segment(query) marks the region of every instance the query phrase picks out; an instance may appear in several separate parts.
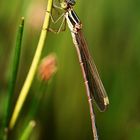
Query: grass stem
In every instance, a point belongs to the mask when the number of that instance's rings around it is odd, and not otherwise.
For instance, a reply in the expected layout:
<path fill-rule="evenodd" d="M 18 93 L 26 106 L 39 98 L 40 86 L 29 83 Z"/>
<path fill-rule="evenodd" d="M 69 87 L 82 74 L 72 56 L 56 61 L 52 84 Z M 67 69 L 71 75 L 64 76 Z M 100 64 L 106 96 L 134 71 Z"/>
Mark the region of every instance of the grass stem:
<path fill-rule="evenodd" d="M 29 122 L 29 123 L 23 132 L 21 138 L 18 140 L 25 140 L 29 139 L 30 136 L 32 131 L 33 131 L 34 126 L 35 128 L 36 122 L 33 120 Z"/>
<path fill-rule="evenodd" d="M 16 45 L 14 49 L 13 56 L 13 61 L 11 65 L 12 69 L 11 67 L 11 73 L 9 81 L 8 96 L 7 108 L 6 117 L 6 127 L 8 126 L 8 122 L 10 117 L 11 110 L 11 106 L 12 98 L 14 91 L 16 83 L 17 76 L 19 64 L 20 59 L 21 47 L 23 34 L 24 24 L 24 17 L 21 18 L 21 23 L 20 23 L 17 36 Z"/>
<path fill-rule="evenodd" d="M 13 49 L 12 56 L 12 60 L 9 67 L 8 73 L 9 75 L 8 80 L 8 84 L 7 99 L 5 112 L 3 122 L 3 127 L 2 125 L 0 130 L 1 132 L 0 139 L 4 139 L 5 140 L 7 139 L 8 131 L 8 125 L 11 113 L 11 109 L 12 99 L 14 93 L 17 77 L 19 65 L 21 50 L 23 34 L 24 26 L 24 17 L 21 17 L 21 19 L 17 33 L 16 44 L 14 48 Z"/>
<path fill-rule="evenodd" d="M 23 86 L 20 93 L 19 97 L 16 103 L 15 108 L 10 121 L 9 127 L 11 130 L 14 126 L 17 120 L 18 116 L 20 112 L 24 102 L 28 94 L 28 92 L 29 90 L 35 75 L 35 73 L 37 69 L 38 64 L 41 56 L 42 51 L 45 41 L 47 33 L 47 29 L 49 25 L 50 14 L 52 6 L 52 0 L 48 0 L 48 3 L 46 12 L 44 21 L 40 37 L 37 47 L 32 63 L 27 76 Z"/>

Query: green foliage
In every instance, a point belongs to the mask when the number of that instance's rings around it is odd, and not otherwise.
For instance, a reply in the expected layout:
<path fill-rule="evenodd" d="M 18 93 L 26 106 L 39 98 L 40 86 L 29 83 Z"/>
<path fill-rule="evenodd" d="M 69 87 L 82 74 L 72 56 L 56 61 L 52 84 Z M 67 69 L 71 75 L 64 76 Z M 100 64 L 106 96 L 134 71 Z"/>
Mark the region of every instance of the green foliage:
<path fill-rule="evenodd" d="M 96 122 L 100 140 L 139 140 L 140 116 L 139 110 L 140 100 L 140 85 L 139 87 L 140 79 L 140 38 L 140 7 L 139 9 L 140 2 L 137 0 L 124 0 L 112 1 L 108 0 L 104 1 L 84 1 L 77 0 L 75 9 L 83 24 L 83 31 L 89 46 L 92 55 L 98 68 L 110 100 L 110 105 L 108 109 L 105 113 L 101 113 L 97 110 L 95 105 Z M 49 84 L 42 86 L 47 86 L 47 90 L 44 91 L 43 98 L 39 95 L 43 93 L 40 90 L 40 82 L 37 75 L 33 83 L 26 101 L 15 128 L 14 128 L 9 137 L 15 140 L 21 137 L 30 120 L 35 119 L 36 123 L 36 126 L 31 135 L 31 139 L 35 140 L 38 139 L 42 140 L 46 139 L 51 140 L 92 140 L 92 135 L 89 112 L 86 94 L 83 80 L 75 48 L 74 48 L 69 30 L 67 28 L 66 31 L 57 35 L 50 33 L 48 35 L 46 46 L 43 51 L 42 57 L 51 52 L 55 52 L 58 59 L 58 72 Z M 26 20 L 23 42 L 23 47 L 20 65 L 15 92 L 13 96 L 14 104 L 20 91 L 30 66 L 39 37 L 46 6 L 46 1 L 30 1 L 24 0 L 22 5 L 18 0 L 13 0 L 11 5 L 8 0 L 2 0 L 1 4 L 0 19 L 0 74 L 0 128 L 4 116 L 3 112 L 6 104 L 8 84 L 5 77 L 7 69 L 9 64 L 10 54 L 12 50 L 15 39 L 18 20 L 21 16 L 25 16 Z M 37 96 L 41 100 L 38 105 L 36 114 L 32 106 L 37 100 Z"/>
<path fill-rule="evenodd" d="M 17 36 L 16 45 L 14 48 L 13 54 L 12 56 L 13 60 L 12 60 L 13 62 L 11 63 L 9 72 L 10 72 L 8 92 L 7 108 L 6 117 L 5 116 L 6 122 L 5 120 L 6 126 L 4 127 L 8 127 L 8 122 L 10 118 L 11 113 L 12 99 L 13 95 L 14 97 L 14 92 L 16 85 L 17 74 L 18 74 L 19 63 L 21 51 L 22 40 L 23 34 L 24 23 L 24 19 L 22 16 L 21 21 L 21 23 L 20 23 Z"/>

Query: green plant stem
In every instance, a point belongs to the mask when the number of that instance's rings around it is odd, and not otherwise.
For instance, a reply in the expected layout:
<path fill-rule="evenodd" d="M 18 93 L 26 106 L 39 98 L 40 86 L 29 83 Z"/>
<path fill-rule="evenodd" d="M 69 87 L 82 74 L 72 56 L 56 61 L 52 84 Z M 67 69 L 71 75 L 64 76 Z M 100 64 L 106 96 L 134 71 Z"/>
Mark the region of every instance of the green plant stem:
<path fill-rule="evenodd" d="M 31 105 L 31 108 L 30 113 L 32 117 L 35 117 L 39 109 L 39 107 L 41 104 L 41 102 L 43 98 L 48 86 L 48 82 L 47 81 L 43 81 L 39 84 L 38 89 L 38 91 L 40 91 L 39 95 L 35 96 L 33 101 Z"/>
<path fill-rule="evenodd" d="M 9 74 L 10 72 L 9 82 L 7 96 L 7 101 L 5 113 L 3 126 L 1 126 L 1 131 L 0 129 L 1 133 L 0 131 L 1 134 L 0 139 L 4 139 L 5 140 L 7 139 L 8 129 L 8 125 L 11 113 L 11 109 L 12 97 L 13 96 L 16 83 L 17 76 L 18 72 L 20 57 L 21 51 L 21 47 L 23 34 L 24 24 L 24 17 L 22 17 L 20 22 L 17 34 L 16 44 L 13 50 L 12 57 L 12 61 L 10 65 L 10 67 Z"/>
<path fill-rule="evenodd" d="M 37 67 L 41 56 L 42 51 L 45 41 L 47 33 L 47 29 L 49 25 L 50 14 L 52 6 L 52 0 L 48 0 L 48 3 L 45 17 L 44 22 L 41 33 L 37 48 L 30 68 L 27 76 L 23 86 L 19 95 L 19 97 L 16 103 L 16 105 L 13 113 L 11 118 L 9 128 L 11 129 L 13 128 L 15 124 L 21 109 L 26 98 L 28 94 L 28 92 L 32 83 Z"/>
<path fill-rule="evenodd" d="M 11 73 L 9 81 L 8 97 L 7 106 L 6 118 L 6 122 L 5 123 L 6 127 L 8 127 L 8 122 L 10 117 L 11 111 L 11 106 L 12 98 L 14 91 L 16 83 L 17 76 L 19 65 L 21 50 L 22 39 L 23 35 L 24 23 L 24 17 L 21 18 L 21 23 L 20 23 L 17 36 L 16 45 L 14 49 L 13 56 L 13 61 L 11 65 L 12 69 L 11 67 Z"/>
<path fill-rule="evenodd" d="M 32 121 L 29 122 L 29 123 L 23 132 L 21 138 L 18 140 L 28 140 L 30 136 L 32 131 L 36 124 L 36 122 L 32 120 Z"/>

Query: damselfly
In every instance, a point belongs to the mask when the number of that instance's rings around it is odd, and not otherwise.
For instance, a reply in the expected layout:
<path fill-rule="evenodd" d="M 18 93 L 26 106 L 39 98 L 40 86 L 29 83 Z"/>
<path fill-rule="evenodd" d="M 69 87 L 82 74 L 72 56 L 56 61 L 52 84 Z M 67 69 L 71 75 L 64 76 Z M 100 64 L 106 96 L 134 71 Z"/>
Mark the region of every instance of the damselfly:
<path fill-rule="evenodd" d="M 109 100 L 103 85 L 99 75 L 95 64 L 89 52 L 88 47 L 82 32 L 82 26 L 81 22 L 78 17 L 74 10 L 73 11 L 73 7 L 75 4 L 75 0 L 65 0 L 65 1 L 60 3 L 61 8 L 55 5 L 56 8 L 64 9 L 65 11 L 65 12 L 62 16 L 64 15 L 66 20 L 72 36 L 73 42 L 76 48 L 79 60 L 82 70 L 85 83 L 89 90 L 91 95 L 93 96 L 96 103 L 100 110 L 101 111 L 105 111 L 109 103 Z M 58 33 L 60 31 L 59 29 Z"/>
<path fill-rule="evenodd" d="M 88 98 L 90 107 L 90 113 L 92 113 L 91 119 L 94 121 L 92 117 L 94 117 L 93 110 L 91 110 L 92 102 L 92 96 L 100 110 L 101 111 L 105 111 L 107 107 L 109 104 L 109 100 L 103 85 L 101 80 L 94 62 L 92 59 L 88 49 L 88 47 L 82 32 L 82 26 L 81 22 L 78 17 L 74 10 L 73 11 L 73 7 L 75 4 L 75 0 L 65 0 L 64 2 L 60 2 L 60 7 L 55 5 L 56 8 L 62 9 L 65 11 L 64 14 L 64 19 L 66 19 L 69 29 L 70 29 L 73 41 L 74 44 L 77 51 L 78 56 L 82 71 L 86 88 Z M 60 29 L 59 30 L 60 32 Z"/>

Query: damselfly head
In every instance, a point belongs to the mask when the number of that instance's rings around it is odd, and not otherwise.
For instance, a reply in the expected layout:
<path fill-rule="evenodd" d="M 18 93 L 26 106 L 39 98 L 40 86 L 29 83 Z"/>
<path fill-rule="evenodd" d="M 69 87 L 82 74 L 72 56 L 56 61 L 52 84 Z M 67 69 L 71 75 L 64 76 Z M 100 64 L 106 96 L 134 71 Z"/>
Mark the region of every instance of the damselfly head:
<path fill-rule="evenodd" d="M 75 5 L 76 1 L 74 0 L 66 0 L 60 3 L 60 4 L 63 9 L 65 9 L 70 8 L 70 7 Z"/>
<path fill-rule="evenodd" d="M 76 2 L 75 0 L 65 0 L 68 5 L 74 6 Z"/>

